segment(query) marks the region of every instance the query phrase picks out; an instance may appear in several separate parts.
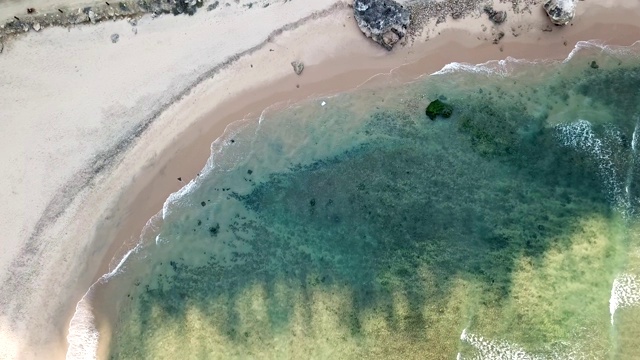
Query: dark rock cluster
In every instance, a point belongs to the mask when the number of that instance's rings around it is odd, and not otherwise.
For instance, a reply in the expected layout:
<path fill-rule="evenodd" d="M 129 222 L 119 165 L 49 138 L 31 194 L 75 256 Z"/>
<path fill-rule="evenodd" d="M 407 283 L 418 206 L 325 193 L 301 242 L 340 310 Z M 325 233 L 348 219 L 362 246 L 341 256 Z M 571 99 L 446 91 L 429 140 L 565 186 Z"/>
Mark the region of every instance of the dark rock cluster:
<path fill-rule="evenodd" d="M 402 39 L 405 35 L 410 22 L 410 12 L 398 3 L 392 0 L 356 0 L 353 5 L 354 9 L 354 16 L 360 29 L 365 35 L 381 45 L 387 50 L 391 50 L 396 43 Z"/>
<path fill-rule="evenodd" d="M 87 23 L 95 23 L 108 20 L 115 20 L 125 18 L 138 17 L 148 13 L 155 15 L 168 14 L 178 15 L 183 14 L 193 15 L 203 4 L 203 0 L 129 0 L 90 6 L 75 9 L 63 8 L 51 13 L 40 13 L 34 8 L 27 8 L 24 16 L 16 16 L 0 25 L 0 38 L 27 32 L 31 30 L 38 31 L 44 28 L 54 26 L 72 26 Z"/>
<path fill-rule="evenodd" d="M 444 118 L 448 118 L 452 115 L 453 111 L 453 107 L 450 105 L 444 102 L 439 99 L 436 99 L 429 104 L 426 109 L 426 114 L 431 120 L 435 120 L 439 116 Z"/>
<path fill-rule="evenodd" d="M 556 25 L 565 25 L 571 21 L 575 15 L 575 0 L 547 0 L 543 5 L 544 10 L 546 11 L 551 21 Z"/>
<path fill-rule="evenodd" d="M 489 18 L 493 23 L 497 25 L 502 24 L 505 20 L 506 22 L 507 15 L 506 11 L 497 11 L 492 8 L 494 7 L 489 6 L 485 6 L 483 10 L 487 14 Z"/>

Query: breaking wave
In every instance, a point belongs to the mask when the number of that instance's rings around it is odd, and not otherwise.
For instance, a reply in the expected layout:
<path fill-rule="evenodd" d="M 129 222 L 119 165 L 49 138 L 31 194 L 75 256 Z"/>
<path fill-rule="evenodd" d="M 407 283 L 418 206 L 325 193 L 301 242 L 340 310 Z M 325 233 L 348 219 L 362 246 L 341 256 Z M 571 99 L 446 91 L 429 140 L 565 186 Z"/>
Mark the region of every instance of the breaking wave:
<path fill-rule="evenodd" d="M 612 286 L 611 297 L 609 302 L 610 306 L 611 324 L 614 325 L 614 318 L 615 314 L 618 309 L 640 305 L 640 280 L 635 274 L 621 274 L 615 278 Z"/>

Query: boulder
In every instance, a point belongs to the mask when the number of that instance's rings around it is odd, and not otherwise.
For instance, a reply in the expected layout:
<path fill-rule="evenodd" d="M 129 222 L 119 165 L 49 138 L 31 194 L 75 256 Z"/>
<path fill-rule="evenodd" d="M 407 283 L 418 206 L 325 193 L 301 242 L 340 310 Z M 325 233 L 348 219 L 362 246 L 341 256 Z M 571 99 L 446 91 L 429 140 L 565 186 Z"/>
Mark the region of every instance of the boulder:
<path fill-rule="evenodd" d="M 435 120 L 437 116 L 441 116 L 445 118 L 449 118 L 453 112 L 453 107 L 450 105 L 444 102 L 439 99 L 436 99 L 429 104 L 426 109 L 426 114 L 431 120 Z"/>
<path fill-rule="evenodd" d="M 119 40 L 119 34 L 115 33 L 113 34 L 112 34 L 110 38 L 112 42 L 113 43 L 117 43 Z"/>
<path fill-rule="evenodd" d="M 410 23 L 410 12 L 398 3 L 392 0 L 355 0 L 354 5 L 354 17 L 360 29 L 365 35 L 384 47 L 386 50 L 391 50 L 396 43 L 405 36 L 408 27 Z"/>
<path fill-rule="evenodd" d="M 571 21 L 575 15 L 576 0 L 547 0 L 543 5 L 544 9 L 547 13 L 552 22 L 556 25 L 565 25 Z"/>

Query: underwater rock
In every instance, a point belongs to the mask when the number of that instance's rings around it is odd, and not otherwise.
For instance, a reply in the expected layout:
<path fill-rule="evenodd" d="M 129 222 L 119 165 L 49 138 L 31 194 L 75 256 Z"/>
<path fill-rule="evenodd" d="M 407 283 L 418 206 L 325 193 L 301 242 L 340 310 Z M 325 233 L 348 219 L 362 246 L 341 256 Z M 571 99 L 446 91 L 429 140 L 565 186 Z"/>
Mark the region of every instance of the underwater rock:
<path fill-rule="evenodd" d="M 299 75 L 303 72 L 304 68 L 304 63 L 303 63 L 299 61 L 292 61 L 291 64 L 296 74 Z"/>
<path fill-rule="evenodd" d="M 595 60 L 594 60 L 590 63 L 590 67 L 594 69 L 598 69 L 599 67 L 599 66 Z"/>
<path fill-rule="evenodd" d="M 387 50 L 391 50 L 396 43 L 406 35 L 407 28 L 410 23 L 410 12 L 401 5 L 392 0 L 356 0 L 354 4 L 354 16 L 360 29 L 365 35 L 381 45 Z"/>
<path fill-rule="evenodd" d="M 507 15 L 506 11 L 497 11 L 492 8 L 494 7 L 489 6 L 485 6 L 483 10 L 487 14 L 489 18 L 494 24 L 498 25 L 503 23 L 506 19 Z"/>
<path fill-rule="evenodd" d="M 544 3 L 543 8 L 547 13 L 552 22 L 556 25 L 565 25 L 572 20 L 575 15 L 575 6 L 576 8 L 575 0 L 548 0 Z"/>
<path fill-rule="evenodd" d="M 453 107 L 450 105 L 438 99 L 436 99 L 429 104 L 426 109 L 426 114 L 431 120 L 435 120 L 436 116 L 441 116 L 445 118 L 449 118 L 453 112 Z"/>

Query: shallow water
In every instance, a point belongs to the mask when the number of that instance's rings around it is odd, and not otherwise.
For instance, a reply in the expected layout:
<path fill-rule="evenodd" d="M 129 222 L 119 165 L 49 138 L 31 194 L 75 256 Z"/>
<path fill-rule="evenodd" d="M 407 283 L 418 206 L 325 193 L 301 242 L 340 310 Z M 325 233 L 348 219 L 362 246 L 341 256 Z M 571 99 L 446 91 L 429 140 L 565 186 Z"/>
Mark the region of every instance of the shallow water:
<path fill-rule="evenodd" d="M 640 61 L 634 48 L 604 49 L 584 43 L 567 61 L 531 63 L 511 60 L 464 68 L 455 64 L 410 84 L 363 90 L 304 103 L 279 112 L 265 112 L 259 121 L 238 123 L 212 146 L 213 155 L 199 179 L 166 202 L 156 240 L 141 245 L 107 283 L 102 296 L 116 304 L 118 316 L 109 353 L 112 359 L 287 358 L 414 358 L 503 359 L 635 358 L 640 329 L 640 244 L 637 215 L 639 196 L 636 146 L 640 109 Z M 430 121 L 423 112 L 428 102 L 438 97 L 455 108 L 452 118 Z"/>

